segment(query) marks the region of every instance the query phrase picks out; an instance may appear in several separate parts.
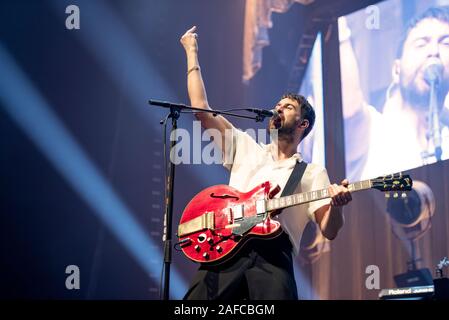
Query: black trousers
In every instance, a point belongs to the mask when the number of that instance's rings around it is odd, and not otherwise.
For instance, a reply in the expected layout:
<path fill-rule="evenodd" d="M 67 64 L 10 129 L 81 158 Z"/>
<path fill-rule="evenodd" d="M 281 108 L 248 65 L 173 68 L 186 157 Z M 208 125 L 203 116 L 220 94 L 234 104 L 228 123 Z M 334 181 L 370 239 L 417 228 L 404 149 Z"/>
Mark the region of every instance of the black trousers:
<path fill-rule="evenodd" d="M 253 239 L 246 243 L 232 259 L 222 264 L 215 266 L 209 266 L 201 265 L 189 289 L 184 298 L 186 300 L 240 300 L 244 299 L 255 300 L 298 300 L 296 282 L 294 276 L 292 254 L 292 246 L 287 234 L 283 233 L 279 236 L 269 240 Z"/>

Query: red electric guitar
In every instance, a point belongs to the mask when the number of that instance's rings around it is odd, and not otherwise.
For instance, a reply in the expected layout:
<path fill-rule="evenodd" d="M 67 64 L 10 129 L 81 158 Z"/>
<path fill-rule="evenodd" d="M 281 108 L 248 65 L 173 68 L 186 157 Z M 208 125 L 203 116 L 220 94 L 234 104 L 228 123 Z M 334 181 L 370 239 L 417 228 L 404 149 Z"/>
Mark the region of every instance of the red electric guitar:
<path fill-rule="evenodd" d="M 280 223 L 271 217 L 280 213 L 281 209 L 331 197 L 327 189 L 305 192 L 272 199 L 279 190 L 270 193 L 271 187 L 270 182 L 265 182 L 246 193 L 242 193 L 227 185 L 219 185 L 206 188 L 195 196 L 186 207 L 182 215 L 178 229 L 179 245 L 186 256 L 193 261 L 208 264 L 219 264 L 232 257 L 247 240 L 254 237 L 271 238 L 278 236 L 280 232 Z M 348 189 L 352 192 L 373 188 L 382 191 L 410 191 L 412 187 L 412 179 L 407 175 L 399 173 L 349 184 Z"/>

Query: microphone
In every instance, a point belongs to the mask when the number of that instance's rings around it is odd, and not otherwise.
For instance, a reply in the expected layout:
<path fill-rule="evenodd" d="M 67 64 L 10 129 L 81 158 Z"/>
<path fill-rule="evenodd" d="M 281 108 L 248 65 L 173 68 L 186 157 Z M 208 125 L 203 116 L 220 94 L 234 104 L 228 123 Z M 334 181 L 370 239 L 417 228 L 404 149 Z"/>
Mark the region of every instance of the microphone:
<path fill-rule="evenodd" d="M 151 99 L 147 102 L 149 102 L 149 104 L 154 105 L 171 108 L 172 107 L 177 107 L 184 108 L 187 106 L 184 104 L 176 103 L 172 103 L 172 102 L 157 100 Z"/>
<path fill-rule="evenodd" d="M 275 119 L 279 117 L 279 114 L 277 110 L 275 109 L 268 110 L 252 108 L 248 108 L 244 110 L 248 111 L 253 112 L 259 115 L 267 117 L 271 117 Z"/>
<path fill-rule="evenodd" d="M 173 103 L 168 101 L 164 101 L 151 99 L 148 102 L 149 104 L 163 107 L 172 109 L 173 107 L 178 112 L 185 109 L 190 110 L 213 113 L 214 115 L 221 114 L 227 114 L 233 116 L 237 116 L 239 117 L 253 119 L 253 118 L 246 116 L 226 113 L 229 111 L 241 111 L 243 110 L 252 112 L 257 114 L 255 121 L 263 121 L 265 117 L 270 117 L 276 119 L 280 117 L 278 112 L 274 109 L 270 110 L 259 109 L 255 108 L 248 108 L 230 109 L 225 112 L 215 111 L 214 110 L 191 107 L 184 104 L 178 103 Z"/>
<path fill-rule="evenodd" d="M 424 80 L 430 84 L 434 83 L 438 85 L 441 80 L 443 74 L 443 70 L 444 68 L 440 60 L 440 59 L 435 58 L 431 58 L 431 61 L 424 71 Z"/>

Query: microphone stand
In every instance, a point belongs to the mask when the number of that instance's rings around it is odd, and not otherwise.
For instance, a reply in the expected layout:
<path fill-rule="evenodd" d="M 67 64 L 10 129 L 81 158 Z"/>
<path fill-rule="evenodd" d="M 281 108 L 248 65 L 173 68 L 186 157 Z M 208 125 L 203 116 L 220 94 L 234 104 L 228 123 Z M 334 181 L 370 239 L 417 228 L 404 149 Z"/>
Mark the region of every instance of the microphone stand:
<path fill-rule="evenodd" d="M 428 115 L 428 121 L 427 136 L 428 150 L 425 154 L 426 159 L 427 158 L 435 155 L 436 161 L 441 161 L 442 152 L 441 143 L 441 134 L 439 114 L 437 96 L 436 91 L 438 84 L 438 80 L 433 78 L 430 82 L 431 91 L 430 92 L 429 110 Z M 434 151 L 432 154 L 429 146 L 429 140 L 433 141 Z"/>
<path fill-rule="evenodd" d="M 165 202 L 164 225 L 163 239 L 164 245 L 164 261 L 163 270 L 164 276 L 161 296 L 163 300 L 169 300 L 170 266 L 172 259 L 172 228 L 173 206 L 175 166 L 170 160 L 169 162 L 169 174 L 166 183 Z M 183 109 L 192 112 L 204 112 L 211 113 L 215 116 L 220 115 L 225 115 L 254 120 L 259 123 L 264 120 L 266 116 L 262 110 L 254 109 L 250 111 L 257 113 L 255 117 L 242 115 L 228 112 L 209 109 L 205 109 L 188 106 L 184 104 L 173 103 L 165 101 L 153 100 L 149 100 L 149 104 L 171 109 L 166 117 L 172 119 L 172 125 L 169 137 L 177 128 L 177 122 Z M 171 141 L 170 146 L 170 155 L 175 146 L 177 141 Z"/>

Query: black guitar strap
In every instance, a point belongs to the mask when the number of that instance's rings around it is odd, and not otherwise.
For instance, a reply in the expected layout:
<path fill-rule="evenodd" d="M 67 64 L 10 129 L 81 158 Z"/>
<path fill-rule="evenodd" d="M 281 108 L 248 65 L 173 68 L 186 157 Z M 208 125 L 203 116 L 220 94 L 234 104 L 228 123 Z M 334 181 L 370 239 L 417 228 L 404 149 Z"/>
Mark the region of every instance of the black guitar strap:
<path fill-rule="evenodd" d="M 295 166 L 287 182 L 283 191 L 282 192 L 281 197 L 291 195 L 295 192 L 296 188 L 300 182 L 307 166 L 307 163 L 304 161 L 296 161 Z M 277 237 L 277 241 L 281 241 L 286 246 L 281 245 L 277 247 L 281 248 L 285 248 L 283 250 L 292 251 L 292 245 L 288 235 L 282 229 L 281 233 L 279 237 Z"/>
<path fill-rule="evenodd" d="M 297 186 L 300 182 L 307 166 L 307 163 L 304 161 L 299 162 L 297 160 L 294 168 L 289 178 L 281 195 L 281 197 L 291 195 L 294 193 Z"/>

